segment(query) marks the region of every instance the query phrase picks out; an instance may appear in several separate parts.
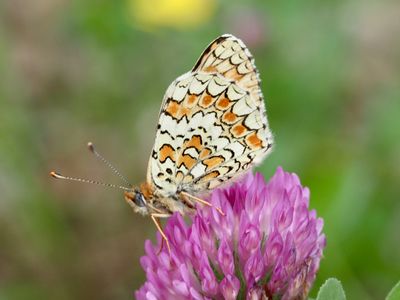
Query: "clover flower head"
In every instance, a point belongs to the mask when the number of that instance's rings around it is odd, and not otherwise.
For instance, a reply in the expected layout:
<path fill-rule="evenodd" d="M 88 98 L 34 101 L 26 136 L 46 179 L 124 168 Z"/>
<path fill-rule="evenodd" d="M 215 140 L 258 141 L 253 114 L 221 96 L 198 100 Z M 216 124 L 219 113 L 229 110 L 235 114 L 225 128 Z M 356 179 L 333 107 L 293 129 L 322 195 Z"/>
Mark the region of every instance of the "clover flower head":
<path fill-rule="evenodd" d="M 136 299 L 283 299 L 305 299 L 316 276 L 325 243 L 325 237 L 322 231 L 323 223 L 314 210 L 309 211 L 309 189 L 301 186 L 299 179 L 296 175 L 285 172 L 279 167 L 271 180 L 266 184 L 261 174 L 248 174 L 232 185 L 214 190 L 208 200 L 216 207 L 220 207 L 225 212 L 224 217 L 213 208 L 205 207 L 198 208 L 189 227 L 179 214 L 174 214 L 167 223 L 164 229 L 171 247 L 171 255 L 164 246 L 159 254 L 161 239 L 158 235 L 158 245 L 154 246 L 147 240 L 145 245 L 146 255 L 140 259 L 147 276 L 147 281 L 136 293 Z"/>

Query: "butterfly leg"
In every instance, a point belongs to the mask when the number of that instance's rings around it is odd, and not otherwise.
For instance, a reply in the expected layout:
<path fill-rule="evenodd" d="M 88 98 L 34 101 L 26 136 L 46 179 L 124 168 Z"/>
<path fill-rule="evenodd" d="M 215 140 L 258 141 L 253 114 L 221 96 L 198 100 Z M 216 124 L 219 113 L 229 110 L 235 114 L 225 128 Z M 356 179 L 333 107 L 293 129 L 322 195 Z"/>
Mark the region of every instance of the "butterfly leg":
<path fill-rule="evenodd" d="M 202 204 L 210 207 L 214 207 L 222 216 L 225 216 L 225 214 L 221 209 L 221 208 L 213 206 L 210 202 L 207 201 L 197 197 L 185 192 L 181 192 L 182 195 L 192 199 Z"/>
<path fill-rule="evenodd" d="M 162 237 L 161 245 L 159 250 L 157 254 L 158 254 L 162 251 L 164 240 L 165 242 L 170 256 L 171 252 L 171 251 L 168 239 L 163 230 L 160 223 L 159 218 L 164 218 L 170 216 L 169 214 L 150 214 L 151 218 L 161 235 Z"/>

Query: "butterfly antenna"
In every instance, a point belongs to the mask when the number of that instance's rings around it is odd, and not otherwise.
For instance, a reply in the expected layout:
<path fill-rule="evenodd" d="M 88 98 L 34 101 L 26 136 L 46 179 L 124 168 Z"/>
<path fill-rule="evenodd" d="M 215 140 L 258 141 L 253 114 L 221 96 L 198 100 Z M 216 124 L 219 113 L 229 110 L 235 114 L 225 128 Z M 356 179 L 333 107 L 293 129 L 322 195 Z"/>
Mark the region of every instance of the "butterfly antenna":
<path fill-rule="evenodd" d="M 98 181 L 85 179 L 72 177 L 62 175 L 54 171 L 50 172 L 50 174 L 53 178 L 79 182 L 86 183 L 94 184 L 108 187 L 121 189 L 127 191 L 133 191 L 131 190 L 133 189 L 122 186 L 106 183 L 100 182 Z"/>
<path fill-rule="evenodd" d="M 125 182 L 128 186 L 132 187 L 132 186 L 128 181 L 113 165 L 100 154 L 96 151 L 92 142 L 88 142 L 87 147 L 88 145 L 88 148 L 96 157 L 97 158 L 110 168 L 114 173 L 115 174 Z"/>

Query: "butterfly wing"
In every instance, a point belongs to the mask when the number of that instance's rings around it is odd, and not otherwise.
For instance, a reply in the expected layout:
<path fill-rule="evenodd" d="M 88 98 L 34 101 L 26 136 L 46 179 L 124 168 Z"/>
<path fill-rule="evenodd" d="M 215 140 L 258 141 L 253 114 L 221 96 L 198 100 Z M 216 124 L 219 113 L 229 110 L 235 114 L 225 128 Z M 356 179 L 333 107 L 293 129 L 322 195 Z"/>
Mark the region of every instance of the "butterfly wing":
<path fill-rule="evenodd" d="M 262 95 L 260 89 L 258 75 L 252 56 L 240 40 L 230 35 L 223 35 L 210 44 L 201 56 L 192 71 L 185 74 L 175 80 L 167 90 L 162 106 L 154 145 L 149 163 L 147 180 L 153 184 L 158 193 L 166 197 L 176 195 L 180 190 L 192 193 L 200 193 L 214 188 L 245 171 L 263 159 L 270 151 L 272 144 L 272 136 L 268 126 Z"/>
<path fill-rule="evenodd" d="M 254 60 L 249 50 L 241 40 L 229 34 L 225 34 L 215 40 L 205 49 L 192 70 L 192 72 L 218 73 L 228 80 L 233 81 L 240 87 L 249 92 L 256 103 L 264 109 L 264 103 L 260 87 L 259 74 L 255 66 Z"/>

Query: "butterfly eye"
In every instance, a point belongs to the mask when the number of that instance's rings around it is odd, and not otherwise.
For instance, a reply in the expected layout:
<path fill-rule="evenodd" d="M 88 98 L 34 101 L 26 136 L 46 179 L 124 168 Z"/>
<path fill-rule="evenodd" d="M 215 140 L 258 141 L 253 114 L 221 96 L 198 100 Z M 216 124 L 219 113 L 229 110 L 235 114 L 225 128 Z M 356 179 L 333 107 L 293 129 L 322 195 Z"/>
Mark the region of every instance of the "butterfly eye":
<path fill-rule="evenodd" d="M 139 192 L 138 191 L 135 195 L 135 196 L 134 200 L 136 205 L 140 207 L 142 207 L 146 206 L 146 204 L 143 194 Z"/>

